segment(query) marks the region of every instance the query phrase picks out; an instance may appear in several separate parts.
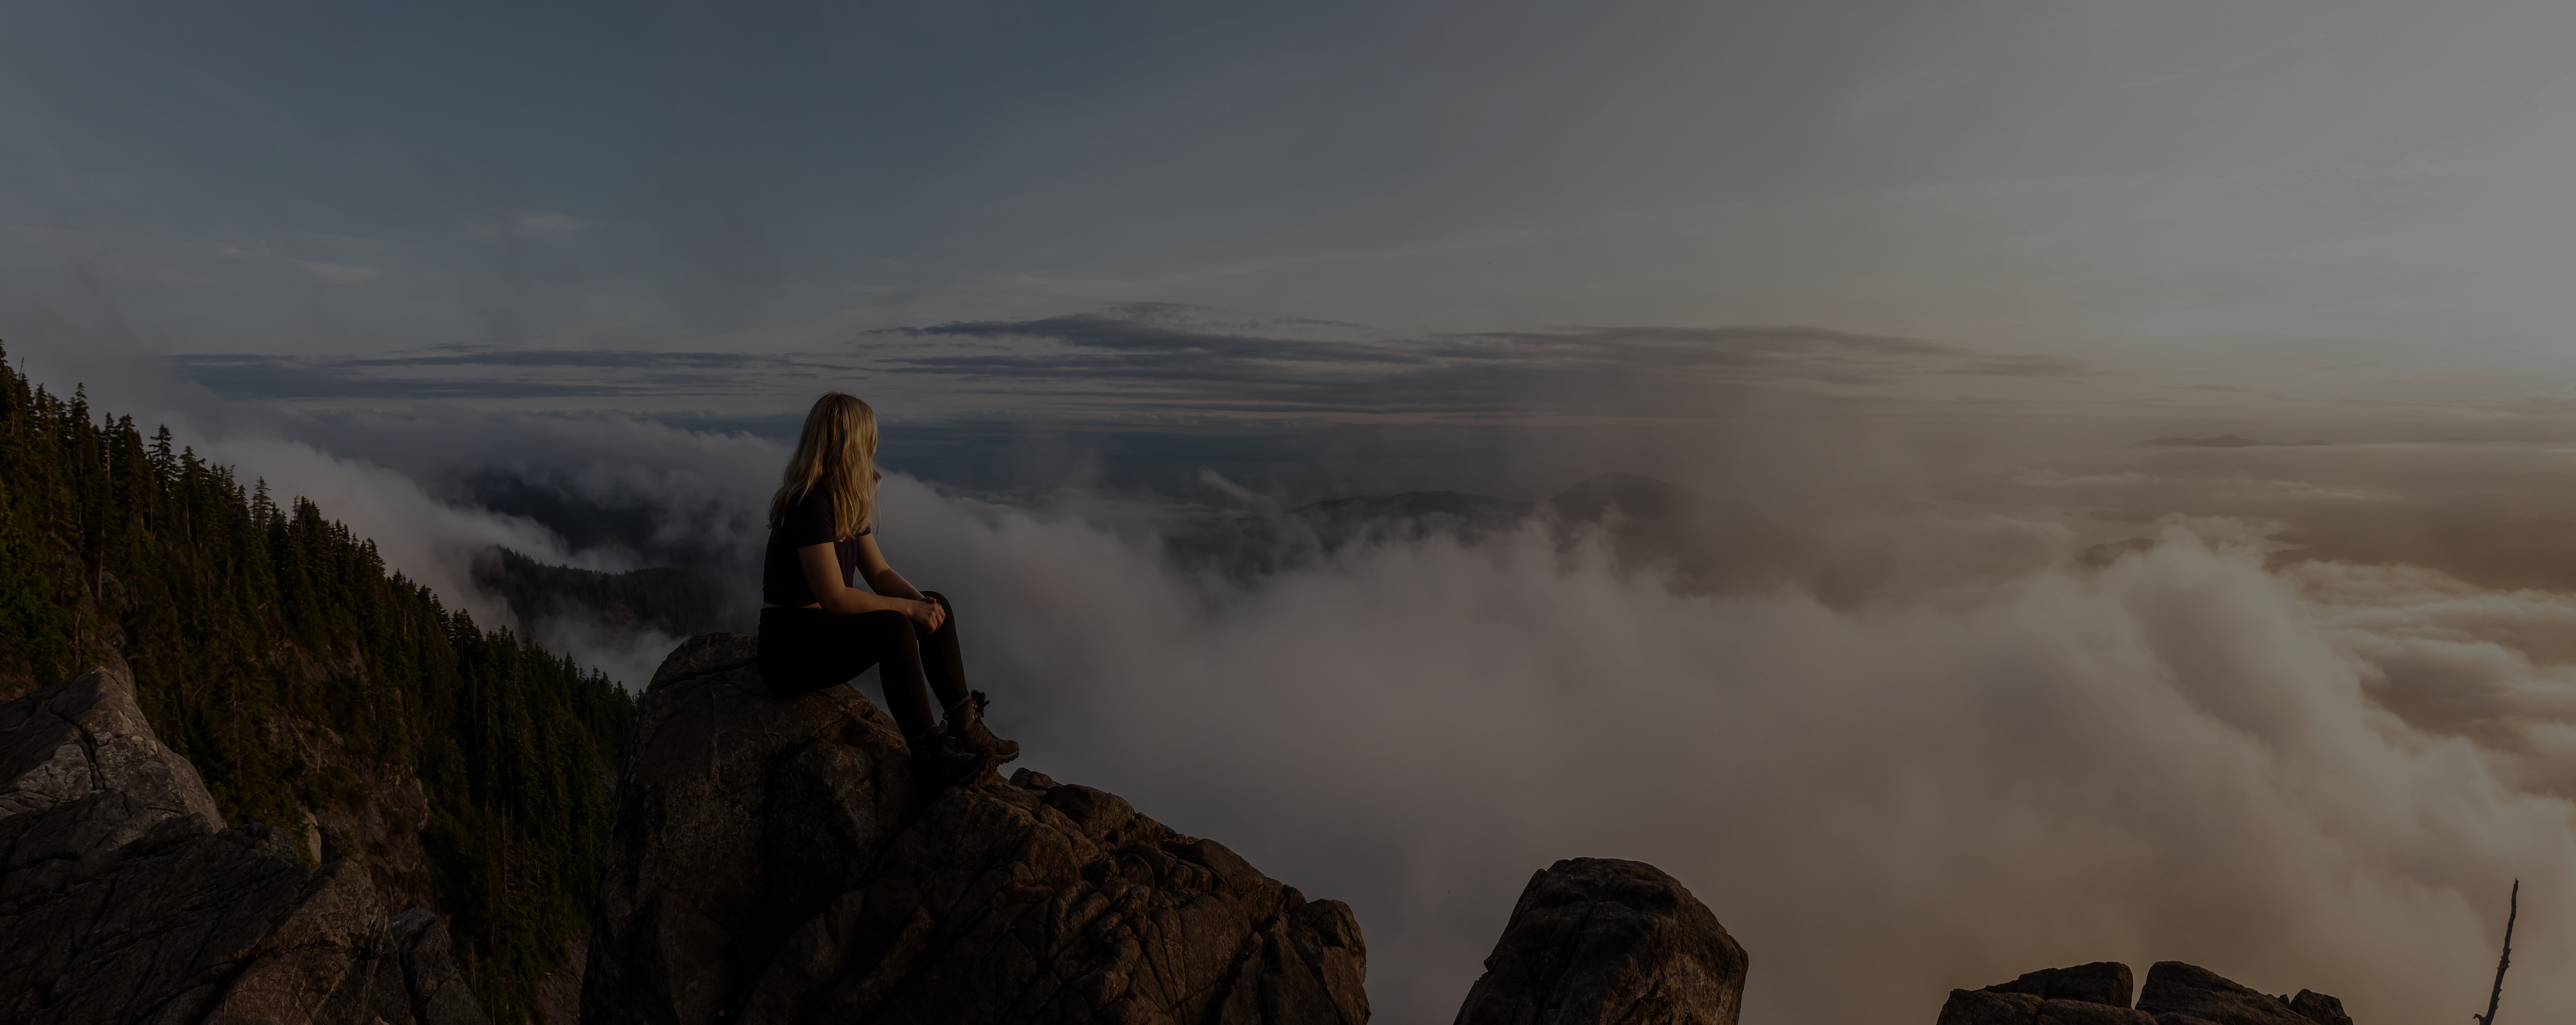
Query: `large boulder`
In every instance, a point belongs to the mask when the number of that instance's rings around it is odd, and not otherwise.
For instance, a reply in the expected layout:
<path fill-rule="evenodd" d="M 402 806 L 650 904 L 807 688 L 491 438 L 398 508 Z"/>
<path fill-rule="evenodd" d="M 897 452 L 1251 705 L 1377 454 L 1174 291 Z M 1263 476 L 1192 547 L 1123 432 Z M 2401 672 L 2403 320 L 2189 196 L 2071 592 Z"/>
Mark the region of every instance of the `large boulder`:
<path fill-rule="evenodd" d="M 131 674 L 119 661 L 0 705 L 0 821 L 88 802 L 94 807 L 77 815 L 79 835 L 57 838 L 86 848 L 111 848 L 139 837 L 154 824 L 173 817 L 191 817 L 215 830 L 226 825 L 191 764 L 159 743 L 137 703 Z"/>
<path fill-rule="evenodd" d="M 2051 999 L 2027 992 L 1989 988 L 1982 990 L 1953 990 L 1941 1010 L 1936 1025 L 2154 1025 L 2155 1019 L 2146 1013 L 2126 1007 L 2084 1000 Z"/>
<path fill-rule="evenodd" d="M 1730 1025 L 1737 1021 L 1748 963 L 1746 953 L 1703 904 L 1674 878 L 1643 862 L 1580 858 L 1561 861 L 1535 874 L 1518 901 L 1495 948 L 1455 1019 L 1457 1025 L 1578 1025 L 1630 1021 Z"/>
<path fill-rule="evenodd" d="M 1984 987 L 1986 992 L 2030 994 L 2045 999 L 2078 1001 L 2127 1008 L 2131 1006 L 2134 989 L 2132 972 L 2125 964 L 2117 962 L 2095 962 L 2066 968 L 2045 969 L 2023 974 L 2011 982 Z"/>
<path fill-rule="evenodd" d="M 2303 989 L 2291 999 L 2289 1004 L 2293 1010 L 2317 1025 L 2353 1025 L 2352 1019 L 2345 1012 L 2338 998 Z"/>
<path fill-rule="evenodd" d="M 754 667 L 755 638 L 720 633 L 692 638 L 665 661 L 643 696 L 627 753 L 583 988 L 583 1021 L 661 1025 L 859 1020 L 1024 1023 L 1364 1023 L 1364 945 L 1347 905 L 1306 899 L 1214 841 L 1184 836 L 1140 814 L 1116 795 L 1022 771 L 1007 782 L 990 773 L 930 795 L 913 785 L 905 742 L 889 719 L 848 686 L 783 697 L 766 692 Z"/>
<path fill-rule="evenodd" d="M 2153 1025 L 2153 1017 L 2129 1007 L 2133 976 L 2125 963 L 2097 962 L 2065 968 L 2045 969 L 2020 975 L 2013 981 L 1991 985 L 1979 990 L 1953 990 L 1941 1011 L 1937 1025 Z"/>
<path fill-rule="evenodd" d="M 486 1020 L 448 955 L 446 929 L 425 911 L 388 921 L 364 872 L 346 859 L 310 869 L 284 832 L 268 826 L 226 828 L 191 765 L 159 743 L 139 710 L 130 673 L 115 663 L 0 705 L 0 1021 L 46 1025 L 82 1023 L 247 1021 L 411 1025 L 479 1025 Z"/>
<path fill-rule="evenodd" d="M 2177 961 L 2162 961 L 2152 965 L 2140 995 L 2137 1008 L 2155 1015 L 2159 1025 L 2315 1025 L 2322 1022 L 2348 1023 L 2338 1000 L 2302 990 L 2306 1008 L 2321 1016 L 2313 1019 L 2289 998 L 2268 995 L 2237 983 L 2204 968 Z"/>

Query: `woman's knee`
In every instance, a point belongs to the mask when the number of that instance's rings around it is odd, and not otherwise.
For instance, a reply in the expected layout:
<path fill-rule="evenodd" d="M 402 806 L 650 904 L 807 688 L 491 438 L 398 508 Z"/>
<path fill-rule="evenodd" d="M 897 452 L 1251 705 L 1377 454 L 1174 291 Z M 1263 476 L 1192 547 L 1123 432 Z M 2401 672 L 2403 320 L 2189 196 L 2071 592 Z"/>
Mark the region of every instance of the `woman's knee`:
<path fill-rule="evenodd" d="M 953 628 L 957 618 L 955 608 L 949 599 L 945 595 L 935 591 L 925 591 L 921 592 L 925 598 L 936 602 L 943 609 L 944 613 L 940 630 L 945 631 Z"/>

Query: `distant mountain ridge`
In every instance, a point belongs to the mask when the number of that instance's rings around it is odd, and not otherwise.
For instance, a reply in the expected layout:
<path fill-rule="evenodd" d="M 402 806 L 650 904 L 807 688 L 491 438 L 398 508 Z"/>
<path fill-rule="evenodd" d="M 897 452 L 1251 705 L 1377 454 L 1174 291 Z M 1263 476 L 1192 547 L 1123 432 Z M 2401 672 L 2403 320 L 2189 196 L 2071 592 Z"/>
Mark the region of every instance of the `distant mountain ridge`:
<path fill-rule="evenodd" d="M 513 550 L 496 546 L 474 561 L 472 575 L 476 584 L 500 596 L 522 625 L 573 615 L 587 615 L 610 631 L 623 635 L 643 629 L 681 638 L 744 628 L 746 600 L 687 570 L 669 567 L 648 568 L 615 574 L 543 562 Z"/>
<path fill-rule="evenodd" d="M 2121 448 L 2155 448 L 2178 447 L 2228 448 L 2257 447 L 2300 447 L 2327 446 L 2328 442 L 2316 439 L 2293 442 L 2269 442 L 2245 438 L 2230 433 L 2207 438 L 2165 437 L 2132 443 Z"/>

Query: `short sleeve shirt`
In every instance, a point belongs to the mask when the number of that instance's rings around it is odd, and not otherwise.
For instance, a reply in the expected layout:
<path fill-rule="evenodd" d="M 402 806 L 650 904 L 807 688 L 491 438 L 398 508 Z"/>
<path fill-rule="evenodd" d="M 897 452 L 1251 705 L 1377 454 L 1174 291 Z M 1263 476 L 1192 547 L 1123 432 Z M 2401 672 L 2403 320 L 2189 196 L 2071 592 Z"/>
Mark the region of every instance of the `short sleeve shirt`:
<path fill-rule="evenodd" d="M 857 543 L 854 539 L 836 541 L 833 536 L 835 520 L 835 503 L 825 488 L 813 488 L 785 514 L 780 525 L 770 531 L 764 561 L 762 588 L 764 603 L 797 608 L 817 602 L 797 552 L 802 548 L 821 543 L 834 543 L 843 586 L 856 587 Z M 859 537 L 873 533 L 872 523 L 859 531 Z"/>

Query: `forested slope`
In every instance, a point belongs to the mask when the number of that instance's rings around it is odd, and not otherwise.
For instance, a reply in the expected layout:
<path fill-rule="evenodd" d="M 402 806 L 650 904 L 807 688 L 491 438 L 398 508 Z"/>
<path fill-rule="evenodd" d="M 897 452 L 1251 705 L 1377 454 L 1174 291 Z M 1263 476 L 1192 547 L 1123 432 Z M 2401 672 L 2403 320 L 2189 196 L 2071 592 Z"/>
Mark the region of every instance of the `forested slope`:
<path fill-rule="evenodd" d="M 148 440 L 131 419 L 92 411 L 79 390 L 68 401 L 34 385 L 0 357 L 0 698 L 67 676 L 113 651 L 131 664 L 152 729 L 192 762 L 232 824 L 267 823 L 303 834 L 310 809 L 368 802 L 347 770 L 318 771 L 288 738 L 321 731 L 352 754 L 416 774 L 429 809 L 418 839 L 430 862 L 437 910 L 450 917 L 466 973 L 497 1021 L 530 1018 L 538 980 L 563 960 L 566 941 L 583 936 L 610 812 L 609 763 L 634 719 L 634 703 L 605 677 L 442 606 L 434 594 L 385 567 L 374 546 L 299 497 L 285 505 L 180 447 L 165 426 Z"/>

